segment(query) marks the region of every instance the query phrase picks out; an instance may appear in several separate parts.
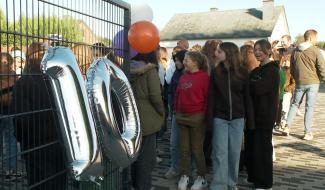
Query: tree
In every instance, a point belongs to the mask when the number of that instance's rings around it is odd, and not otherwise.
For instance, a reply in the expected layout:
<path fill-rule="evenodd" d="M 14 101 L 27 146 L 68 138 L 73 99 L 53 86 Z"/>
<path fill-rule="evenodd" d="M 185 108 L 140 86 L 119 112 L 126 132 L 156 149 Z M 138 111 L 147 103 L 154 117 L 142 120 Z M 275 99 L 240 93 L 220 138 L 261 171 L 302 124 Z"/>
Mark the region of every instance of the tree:
<path fill-rule="evenodd" d="M 61 18 L 53 16 L 49 17 L 41 16 L 37 17 L 29 18 L 23 15 L 15 22 L 16 23 L 12 22 L 8 23 L 8 30 L 7 28 L 6 19 L 2 10 L 0 9 L 1 30 L 6 32 L 1 33 L 1 44 L 6 45 L 17 44 L 28 45 L 37 38 L 47 38 L 49 34 L 59 34 L 63 36 L 64 41 L 73 42 L 77 42 L 82 40 L 82 32 L 79 27 L 79 21 L 70 16 L 65 16 Z M 31 35 L 33 37 L 27 37 Z"/>
<path fill-rule="evenodd" d="M 298 34 L 295 38 L 295 42 L 293 43 L 298 44 L 299 44 L 303 42 L 304 42 L 304 36 L 302 34 Z"/>

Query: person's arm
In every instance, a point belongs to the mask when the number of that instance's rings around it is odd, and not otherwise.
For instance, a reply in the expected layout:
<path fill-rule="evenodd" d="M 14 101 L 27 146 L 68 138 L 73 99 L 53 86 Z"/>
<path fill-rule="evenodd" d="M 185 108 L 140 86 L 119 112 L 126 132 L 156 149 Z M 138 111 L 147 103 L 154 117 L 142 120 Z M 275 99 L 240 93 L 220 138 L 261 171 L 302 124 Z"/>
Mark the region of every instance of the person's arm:
<path fill-rule="evenodd" d="M 252 99 L 250 94 L 249 81 L 249 76 L 247 76 L 246 80 L 245 78 L 244 89 L 244 93 L 243 91 L 244 97 L 245 115 L 245 119 L 246 127 L 249 129 L 255 129 L 254 111 L 254 109 Z"/>
<path fill-rule="evenodd" d="M 323 52 L 320 52 L 324 50 L 319 50 L 321 51 L 317 51 L 316 54 L 317 58 L 316 61 L 316 67 L 321 81 L 325 81 L 325 62 L 324 58 L 325 59 L 323 55 L 325 55 L 325 52 L 321 53 Z"/>
<path fill-rule="evenodd" d="M 157 69 L 152 69 L 148 72 L 147 83 L 148 85 L 149 99 L 155 109 L 160 115 L 164 115 L 164 107 L 161 94 L 160 82 L 158 74 L 156 70 Z"/>
<path fill-rule="evenodd" d="M 214 110 L 216 95 L 216 85 L 214 81 L 216 74 L 215 75 L 216 70 L 214 68 L 212 71 L 211 69 L 209 84 L 208 96 L 207 111 L 207 118 L 208 126 L 212 127 L 213 126 Z"/>
<path fill-rule="evenodd" d="M 265 74 L 259 79 L 251 83 L 253 89 L 253 93 L 256 95 L 262 95 L 267 94 L 274 90 L 276 86 L 274 85 L 278 85 L 279 88 L 280 77 L 279 74 L 279 68 L 271 66 L 269 71 L 263 73 Z"/>

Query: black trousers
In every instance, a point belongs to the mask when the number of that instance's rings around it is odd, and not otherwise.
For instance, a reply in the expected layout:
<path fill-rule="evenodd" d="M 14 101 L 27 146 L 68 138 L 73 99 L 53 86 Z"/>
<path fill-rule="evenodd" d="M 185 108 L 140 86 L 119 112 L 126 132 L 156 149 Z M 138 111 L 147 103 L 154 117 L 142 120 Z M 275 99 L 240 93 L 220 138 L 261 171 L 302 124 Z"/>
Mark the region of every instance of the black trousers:
<path fill-rule="evenodd" d="M 276 116 L 276 125 L 280 126 L 282 117 L 282 106 L 283 108 L 282 104 L 283 100 L 280 100 L 279 103 Z"/>
<path fill-rule="evenodd" d="M 151 188 L 152 183 L 151 185 L 152 172 L 154 168 L 156 161 L 156 133 L 150 135 L 142 137 L 142 141 L 141 146 L 137 160 L 132 164 L 131 169 L 132 183 L 135 190 L 150 190 Z"/>
<path fill-rule="evenodd" d="M 250 151 L 252 157 L 253 157 L 251 165 L 252 173 L 253 173 L 252 180 L 255 186 L 255 188 L 264 188 L 262 189 L 272 188 L 273 184 L 273 164 L 272 155 L 273 151 L 272 144 L 272 134 L 273 124 L 267 124 L 270 126 L 263 126 L 266 128 L 262 129 L 258 129 L 254 131 L 252 142 L 253 146 L 251 152 Z"/>

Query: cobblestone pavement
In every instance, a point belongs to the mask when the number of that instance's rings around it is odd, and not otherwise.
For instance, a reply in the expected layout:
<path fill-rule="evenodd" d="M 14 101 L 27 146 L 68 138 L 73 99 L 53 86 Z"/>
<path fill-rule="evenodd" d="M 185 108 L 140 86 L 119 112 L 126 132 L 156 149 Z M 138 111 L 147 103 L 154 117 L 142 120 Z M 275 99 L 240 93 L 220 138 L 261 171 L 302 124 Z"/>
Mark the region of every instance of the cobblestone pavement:
<path fill-rule="evenodd" d="M 314 139 L 311 141 L 304 141 L 302 138 L 304 133 L 303 128 L 303 116 L 297 116 L 295 119 L 294 125 L 291 130 L 291 135 L 288 137 L 274 134 L 274 143 L 277 160 L 274 163 L 274 183 L 273 190 L 325 190 L 325 85 L 321 85 L 314 111 L 314 122 L 313 127 Z M 165 179 L 164 175 L 167 171 L 169 167 L 169 133 L 166 133 L 162 140 L 158 142 L 159 149 L 163 151 L 163 154 L 159 157 L 164 158 L 162 162 L 156 166 L 153 176 L 153 182 L 155 190 L 177 190 L 177 179 L 169 180 Z M 245 190 L 254 189 L 251 187 L 243 184 L 243 180 L 246 176 L 245 171 L 240 173 L 240 177 L 238 186 L 240 190 Z M 211 182 L 211 168 L 209 168 L 209 172 L 207 179 Z M 304 114 L 304 107 L 302 104 L 300 111 Z"/>

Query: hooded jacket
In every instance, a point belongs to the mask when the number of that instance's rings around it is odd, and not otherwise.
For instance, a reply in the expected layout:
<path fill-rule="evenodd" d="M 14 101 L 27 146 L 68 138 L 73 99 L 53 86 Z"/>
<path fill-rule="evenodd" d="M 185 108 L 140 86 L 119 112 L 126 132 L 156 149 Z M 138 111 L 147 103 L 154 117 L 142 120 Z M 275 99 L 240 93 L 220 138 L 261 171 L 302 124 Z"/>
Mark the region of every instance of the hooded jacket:
<path fill-rule="evenodd" d="M 321 53 L 319 49 L 315 46 L 308 42 L 304 42 L 299 45 L 296 49 L 291 57 L 291 73 L 297 85 L 319 84 L 320 82 L 325 80 L 325 63 L 324 58 Z"/>
<path fill-rule="evenodd" d="M 153 64 L 146 64 L 145 62 L 137 61 L 132 61 L 130 64 L 130 81 L 134 94 L 139 114 L 142 132 L 143 136 L 149 135 L 159 131 L 163 122 L 164 114 L 164 107 L 161 94 L 160 82 L 157 70 L 157 66 Z"/>

